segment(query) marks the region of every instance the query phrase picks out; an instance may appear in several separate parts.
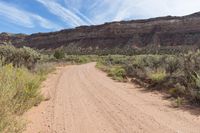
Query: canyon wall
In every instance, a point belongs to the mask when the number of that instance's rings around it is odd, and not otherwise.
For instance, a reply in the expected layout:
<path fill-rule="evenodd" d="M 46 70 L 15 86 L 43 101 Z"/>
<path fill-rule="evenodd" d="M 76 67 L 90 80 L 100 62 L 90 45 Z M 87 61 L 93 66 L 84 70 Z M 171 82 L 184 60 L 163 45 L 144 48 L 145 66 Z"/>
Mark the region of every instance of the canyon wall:
<path fill-rule="evenodd" d="M 12 44 L 16 46 L 16 47 L 27 46 L 40 49 L 53 49 L 61 47 L 71 48 L 71 47 L 83 49 L 97 49 L 128 48 L 126 49 L 135 48 L 142 48 L 148 46 L 159 47 L 166 46 L 170 46 L 195 45 L 200 46 L 200 13 L 196 13 L 191 15 L 180 17 L 173 17 L 171 16 L 155 18 L 143 20 L 124 21 L 118 22 L 106 23 L 102 25 L 92 26 L 83 26 L 72 29 L 60 30 L 62 31 L 47 33 L 38 33 L 30 35 L 20 34 L 16 34 L 0 33 L 0 44 Z"/>

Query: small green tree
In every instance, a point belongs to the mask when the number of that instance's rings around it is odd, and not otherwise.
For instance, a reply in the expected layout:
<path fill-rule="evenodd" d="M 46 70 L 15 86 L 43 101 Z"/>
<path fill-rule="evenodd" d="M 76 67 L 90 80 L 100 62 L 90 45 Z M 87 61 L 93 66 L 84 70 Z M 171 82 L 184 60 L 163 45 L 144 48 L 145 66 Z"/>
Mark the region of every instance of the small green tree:
<path fill-rule="evenodd" d="M 64 51 L 58 50 L 56 52 L 55 50 L 54 57 L 57 59 L 62 59 L 66 56 L 65 55 Z"/>

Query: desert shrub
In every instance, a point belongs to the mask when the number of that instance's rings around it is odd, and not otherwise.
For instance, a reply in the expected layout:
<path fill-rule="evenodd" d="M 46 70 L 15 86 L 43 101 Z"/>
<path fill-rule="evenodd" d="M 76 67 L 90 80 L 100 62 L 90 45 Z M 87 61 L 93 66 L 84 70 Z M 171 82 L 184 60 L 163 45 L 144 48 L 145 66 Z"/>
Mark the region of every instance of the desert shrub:
<path fill-rule="evenodd" d="M 55 70 L 56 63 L 52 62 L 39 62 L 41 63 L 37 63 L 35 67 L 32 71 L 33 72 L 40 76 L 42 80 L 43 79 L 44 80 L 46 78 L 47 74 Z"/>
<path fill-rule="evenodd" d="M 97 62 L 96 67 L 100 69 L 105 72 L 108 72 L 110 68 L 102 63 L 103 62 L 98 61 L 100 62 Z"/>
<path fill-rule="evenodd" d="M 173 105 L 175 106 L 173 107 L 177 107 L 177 108 L 181 106 L 182 104 L 183 106 L 184 100 L 184 99 L 180 97 L 177 97 L 175 100 Z"/>
<path fill-rule="evenodd" d="M 152 71 L 148 73 L 148 78 L 154 83 L 159 83 L 165 80 L 167 76 L 166 71 L 162 69 L 157 69 L 159 70 Z"/>
<path fill-rule="evenodd" d="M 37 63 L 41 58 L 41 55 L 36 51 L 28 47 L 22 47 L 24 48 L 20 48 L 19 51 L 19 56 L 18 54 L 19 60 L 17 61 L 21 62 L 17 65 L 20 66 L 24 66 L 28 68 L 29 69 L 30 69 L 34 68 Z"/>
<path fill-rule="evenodd" d="M 34 68 L 35 64 L 40 60 L 41 56 L 38 52 L 32 49 L 27 47 L 19 48 L 15 48 L 14 46 L 8 45 L 3 45 L 5 46 L 0 46 L 0 56 L 1 60 L 5 61 L 2 63 L 7 64 L 12 63 L 14 66 L 19 67 L 24 66 L 28 68 L 29 69 L 30 69 Z"/>
<path fill-rule="evenodd" d="M 162 67 L 163 60 L 163 56 L 157 55 L 151 55 L 147 56 L 145 55 L 142 57 L 145 63 L 145 66 L 148 67 L 155 69 L 158 69 L 161 65 Z"/>
<path fill-rule="evenodd" d="M 41 82 L 41 77 L 36 74 L 30 72 L 25 68 L 15 68 L 13 65 L 9 64 L 10 65 L 0 66 L 0 107 L 1 105 L 0 112 L 0 131 L 3 132 L 21 132 L 22 128 L 18 122 L 18 115 L 22 114 L 33 106 L 38 104 L 42 100 L 42 96 L 40 95 L 39 86 Z"/>
<path fill-rule="evenodd" d="M 191 76 L 191 78 L 188 82 L 190 83 L 188 85 L 190 89 L 189 90 L 193 100 L 197 103 L 200 103 L 200 75 L 198 73 L 194 72 Z"/>
<path fill-rule="evenodd" d="M 133 67 L 138 68 L 142 68 L 146 66 L 147 65 L 143 57 L 144 56 L 135 56 L 132 60 L 131 64 L 132 64 Z"/>
<path fill-rule="evenodd" d="M 84 63 L 88 63 L 89 62 L 89 58 L 85 56 L 81 56 L 77 59 L 77 63 L 81 63 L 80 64 Z"/>
<path fill-rule="evenodd" d="M 121 67 L 117 66 L 112 66 L 114 67 L 111 67 L 108 73 L 109 77 L 110 76 L 114 79 L 120 81 L 124 81 L 126 74 L 125 70 Z"/>
<path fill-rule="evenodd" d="M 64 51 L 60 50 L 56 50 L 54 54 L 54 57 L 57 59 L 62 59 L 66 56 L 65 55 Z"/>
<path fill-rule="evenodd" d="M 183 96 L 184 95 L 186 90 L 185 86 L 184 86 L 179 83 L 177 83 L 174 87 L 174 88 L 169 89 L 169 93 L 174 97 Z"/>
<path fill-rule="evenodd" d="M 162 61 L 166 64 L 164 66 L 167 72 L 171 75 L 172 74 L 182 67 L 182 65 L 178 58 L 174 56 L 167 56 L 165 60 L 166 61 Z"/>

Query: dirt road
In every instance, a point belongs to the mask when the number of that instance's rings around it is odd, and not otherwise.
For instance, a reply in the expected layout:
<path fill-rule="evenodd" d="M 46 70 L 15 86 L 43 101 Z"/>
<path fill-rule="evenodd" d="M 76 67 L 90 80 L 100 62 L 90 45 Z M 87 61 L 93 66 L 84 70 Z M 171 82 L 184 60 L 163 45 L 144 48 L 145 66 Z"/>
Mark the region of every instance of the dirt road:
<path fill-rule="evenodd" d="M 60 68 L 55 74 L 52 74 L 44 84 L 43 90 L 46 94 L 45 95 L 51 99 L 34 108 L 26 114 L 26 116 L 30 122 L 27 128 L 27 133 L 105 133 L 144 133 L 142 132 L 151 133 L 169 133 L 173 132 L 184 133 L 200 133 L 200 116 L 189 111 L 170 107 L 171 102 L 167 100 L 164 100 L 161 94 L 154 92 L 145 92 L 142 88 L 138 89 L 136 85 L 127 83 L 119 83 L 112 80 L 103 73 L 95 68 L 95 63 L 88 63 L 90 64 L 69 66 L 64 68 Z"/>

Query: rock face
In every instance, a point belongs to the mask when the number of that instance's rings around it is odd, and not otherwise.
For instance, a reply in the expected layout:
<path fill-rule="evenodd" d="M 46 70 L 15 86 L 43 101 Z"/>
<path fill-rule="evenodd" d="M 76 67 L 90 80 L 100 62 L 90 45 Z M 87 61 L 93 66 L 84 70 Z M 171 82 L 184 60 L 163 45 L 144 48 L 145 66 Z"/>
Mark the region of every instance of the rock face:
<path fill-rule="evenodd" d="M 18 47 L 23 46 L 27 46 L 40 49 L 52 49 L 60 47 L 65 47 L 70 48 L 72 47 L 89 49 L 87 48 L 96 49 L 129 48 L 139 48 L 149 46 L 154 46 L 158 47 L 165 46 L 193 45 L 200 46 L 200 13 L 196 13 L 191 15 L 180 17 L 174 17 L 170 16 L 143 20 L 123 21 L 119 22 L 107 23 L 102 25 L 94 26 L 84 26 L 78 27 L 74 29 L 69 29 L 56 32 L 48 33 L 40 33 L 29 35 L 21 35 L 23 34 L 12 35 L 4 33 L 0 34 L 0 44 L 10 43 Z"/>

